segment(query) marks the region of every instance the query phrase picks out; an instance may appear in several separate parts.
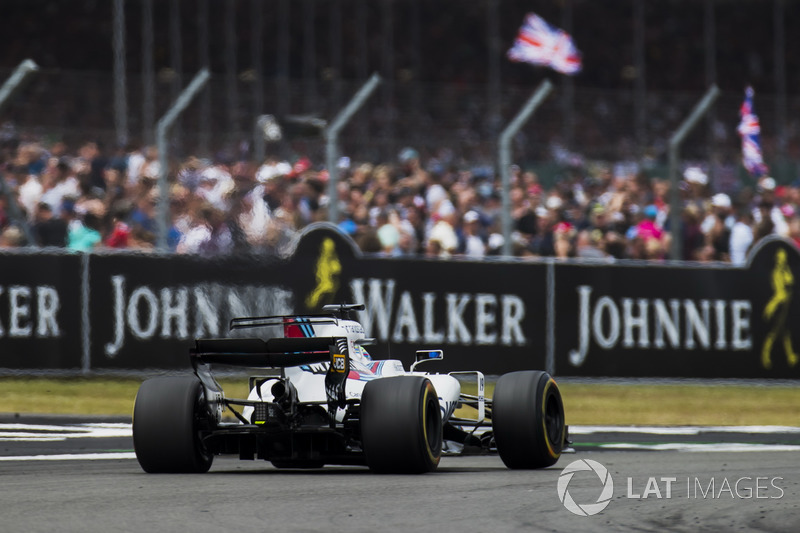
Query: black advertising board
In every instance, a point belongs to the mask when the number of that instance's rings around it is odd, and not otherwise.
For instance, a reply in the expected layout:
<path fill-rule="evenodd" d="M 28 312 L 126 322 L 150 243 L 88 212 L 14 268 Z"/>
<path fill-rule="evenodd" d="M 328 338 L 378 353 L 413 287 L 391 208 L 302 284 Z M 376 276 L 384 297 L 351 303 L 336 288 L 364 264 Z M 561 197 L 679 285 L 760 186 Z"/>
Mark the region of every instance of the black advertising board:
<path fill-rule="evenodd" d="M 35 369 L 76 370 L 82 367 L 81 293 L 81 256 L 55 253 L 45 254 L 32 254 L 24 252 L 10 252 L 0 254 L 0 369 Z"/>
<path fill-rule="evenodd" d="M 796 355 L 800 349 L 800 293 L 800 256 L 796 247 L 781 239 L 766 239 L 752 251 L 747 267 L 655 266 L 651 264 L 595 266 L 571 264 L 559 265 L 556 270 L 556 342 L 556 374 L 574 376 L 752 378 L 799 378 L 800 370 Z"/>
<path fill-rule="evenodd" d="M 549 348 L 556 376 L 672 377 L 800 379 L 800 252 L 791 242 L 778 238 L 763 239 L 751 253 L 745 267 L 623 262 L 605 263 L 446 260 L 363 256 L 351 239 L 329 224 L 319 224 L 305 230 L 290 251 L 281 256 L 206 258 L 175 255 L 100 252 L 88 255 L 29 251 L 0 253 L 0 370 L 109 371 L 188 368 L 188 351 L 196 337 L 229 337 L 228 324 L 235 317 L 317 312 L 328 303 L 364 303 L 368 307 L 356 317 L 378 344 L 369 349 L 376 359 L 393 358 L 410 365 L 417 349 L 444 349 L 445 361 L 431 365 L 431 371 L 480 370 L 489 375 L 524 369 L 547 369 Z M 236 336 L 258 336 L 258 330 L 237 331 Z"/>
<path fill-rule="evenodd" d="M 91 337 L 91 369 L 108 370 L 163 368 L 188 368 L 188 352 L 195 338 L 227 336 L 230 319 L 244 315 L 272 315 L 290 312 L 293 304 L 286 282 L 285 265 L 276 259 L 246 257 L 211 259 L 177 255 L 112 253 L 92 255 L 89 290 Z"/>
<path fill-rule="evenodd" d="M 358 316 L 368 335 L 377 339 L 379 343 L 373 351 L 378 358 L 395 358 L 407 363 L 413 362 L 416 349 L 442 348 L 446 356 L 441 370 L 477 370 L 492 374 L 524 369 L 543 369 L 545 365 L 546 315 L 546 265 L 539 263 L 361 257 L 350 240 L 324 227 L 306 234 L 299 244 L 293 259 L 301 311 L 312 311 L 323 304 L 347 301 L 366 304 L 367 309 Z M 322 286 L 330 289 L 317 297 Z"/>
<path fill-rule="evenodd" d="M 351 240 L 329 225 L 318 225 L 305 232 L 286 258 L 231 257 L 213 261 L 180 256 L 113 254 L 92 256 L 90 281 L 91 369 L 183 368 L 188 365 L 188 350 L 195 337 L 228 336 L 227 323 L 233 317 L 318 312 L 324 304 L 346 302 L 366 303 L 367 311 L 358 314 L 368 336 L 376 337 L 378 344 L 370 350 L 376 358 L 392 357 L 411 364 L 418 348 L 442 348 L 446 354 L 441 369 L 472 369 L 494 374 L 522 368 L 543 368 L 545 363 L 545 266 L 531 264 L 377 258 L 362 257 Z"/>

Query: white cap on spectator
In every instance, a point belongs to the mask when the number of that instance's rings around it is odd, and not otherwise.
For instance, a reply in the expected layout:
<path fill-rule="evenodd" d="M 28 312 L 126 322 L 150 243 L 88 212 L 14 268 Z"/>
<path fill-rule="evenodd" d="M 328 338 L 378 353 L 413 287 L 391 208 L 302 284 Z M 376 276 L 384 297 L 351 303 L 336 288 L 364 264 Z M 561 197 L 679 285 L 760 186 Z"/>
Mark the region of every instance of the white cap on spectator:
<path fill-rule="evenodd" d="M 465 223 L 470 223 L 478 221 L 480 217 L 479 217 L 478 213 L 473 210 L 467 211 L 464 215 L 463 219 Z"/>
<path fill-rule="evenodd" d="M 775 190 L 776 184 L 774 178 L 767 176 L 760 181 L 759 186 L 762 190 L 771 191 Z"/>
<path fill-rule="evenodd" d="M 727 194 L 723 193 L 718 193 L 711 198 L 711 202 L 712 206 L 716 207 L 731 208 L 731 202 L 730 198 Z"/>
<path fill-rule="evenodd" d="M 706 185 L 708 182 L 708 178 L 706 174 L 698 167 L 688 167 L 684 173 L 684 177 L 687 182 L 702 185 Z"/>
<path fill-rule="evenodd" d="M 410 147 L 406 147 L 401 150 L 398 156 L 399 161 L 402 163 L 406 163 L 414 159 L 418 159 L 419 155 L 417 151 Z"/>
<path fill-rule="evenodd" d="M 449 216 L 455 212 L 455 208 L 452 202 L 446 199 L 441 202 L 440 203 L 437 210 L 437 214 L 443 217 Z"/>
<path fill-rule="evenodd" d="M 221 169 L 217 167 L 212 166 L 203 170 L 201 174 L 201 179 L 203 180 L 218 181 L 225 178 L 227 173 Z"/>
<path fill-rule="evenodd" d="M 562 200 L 559 196 L 555 195 L 551 195 L 546 201 L 546 208 L 553 210 L 557 210 L 561 208 L 563 204 Z"/>
<path fill-rule="evenodd" d="M 264 183 L 276 177 L 287 175 L 291 172 L 292 168 L 288 162 L 284 161 L 273 164 L 265 164 L 260 166 L 256 174 L 256 178 L 260 183 Z"/>
<path fill-rule="evenodd" d="M 498 249 L 502 247 L 505 241 L 503 235 L 498 233 L 493 233 L 489 236 L 488 243 L 488 249 Z"/>

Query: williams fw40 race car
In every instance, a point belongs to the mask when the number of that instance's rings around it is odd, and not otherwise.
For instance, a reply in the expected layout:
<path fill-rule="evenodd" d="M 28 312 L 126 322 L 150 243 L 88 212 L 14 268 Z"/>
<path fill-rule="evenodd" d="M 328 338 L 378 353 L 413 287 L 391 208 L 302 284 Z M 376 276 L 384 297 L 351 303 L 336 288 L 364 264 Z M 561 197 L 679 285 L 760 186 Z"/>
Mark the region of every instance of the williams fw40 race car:
<path fill-rule="evenodd" d="M 420 473 L 436 470 L 442 454 L 474 454 L 497 453 L 508 468 L 527 469 L 547 467 L 556 463 L 568 441 L 561 393 L 551 376 L 542 371 L 522 371 L 505 374 L 497 380 L 492 400 L 484 398 L 484 376 L 479 372 L 424 373 L 417 370 L 421 363 L 444 358 L 441 350 L 417 351 L 416 361 L 407 372 L 398 360 L 373 361 L 364 347 L 372 343 L 358 322 L 350 319 L 350 312 L 364 309 L 364 305 L 325 305 L 323 314 L 241 318 L 231 320 L 231 330 L 254 328 L 277 333 L 263 338 L 198 339 L 189 355 L 195 375 L 151 378 L 142 383 L 135 401 L 133 423 L 134 448 L 139 463 L 146 472 L 208 472 L 215 455 L 231 454 L 243 459 L 264 459 L 279 468 L 317 468 L 327 464 L 368 466 L 370 470 L 383 473 Z M 250 393 L 246 399 L 227 398 L 210 370 L 213 365 L 248 367 L 261 375 L 250 376 Z M 460 406 L 470 406 L 475 418 L 460 418 L 453 413 Z M 462 393 L 460 384 L 475 379 L 474 394 Z M 236 419 L 222 417 L 226 408 Z"/>

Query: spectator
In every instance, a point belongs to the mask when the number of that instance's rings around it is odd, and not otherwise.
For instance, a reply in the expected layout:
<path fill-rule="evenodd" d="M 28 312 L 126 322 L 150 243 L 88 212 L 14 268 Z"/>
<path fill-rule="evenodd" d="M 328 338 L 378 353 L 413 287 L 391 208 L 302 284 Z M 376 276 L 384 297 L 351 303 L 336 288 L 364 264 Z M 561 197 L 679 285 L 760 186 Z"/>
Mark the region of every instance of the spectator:
<path fill-rule="evenodd" d="M 686 260 L 698 260 L 697 251 L 703 248 L 705 243 L 700 220 L 700 211 L 695 204 L 689 204 L 683 210 L 681 214 L 682 222 L 682 248 L 681 259 Z"/>
<path fill-rule="evenodd" d="M 731 230 L 730 245 L 730 261 L 735 265 L 740 266 L 745 264 L 747 253 L 754 242 L 753 221 L 752 212 L 745 208 L 741 208 L 738 217 Z"/>
<path fill-rule="evenodd" d="M 758 206 L 753 212 L 755 224 L 761 228 L 762 232 L 770 228 L 768 231 L 782 236 L 787 236 L 789 231 L 788 225 L 777 201 L 775 192 L 776 186 L 776 181 L 771 177 L 765 176 L 759 179 L 758 188 L 760 195 Z M 765 218 L 770 218 L 771 224 L 764 221 Z"/>
<path fill-rule="evenodd" d="M 211 256 L 229 253 L 233 248 L 233 241 L 231 232 L 225 221 L 225 214 L 210 204 L 206 203 L 199 206 L 195 213 L 193 222 L 188 232 L 183 235 L 177 246 L 178 253 L 198 254 L 207 256 Z"/>
<path fill-rule="evenodd" d="M 684 178 L 687 185 L 686 193 L 687 199 L 687 203 L 694 204 L 698 209 L 703 210 L 707 192 L 708 178 L 707 174 L 700 168 L 696 166 L 688 166 L 684 172 Z"/>
<path fill-rule="evenodd" d="M 102 237 L 100 232 L 101 222 L 97 215 L 90 213 L 86 213 L 78 224 L 73 224 L 70 228 L 68 234 L 68 248 L 71 250 L 86 252 L 93 250 L 101 241 Z"/>
<path fill-rule="evenodd" d="M 76 176 L 69 163 L 63 159 L 50 162 L 44 172 L 42 184 L 42 194 L 40 200 L 49 204 L 55 216 L 59 216 L 62 204 L 66 197 L 78 198 L 80 195 L 80 184 Z"/>
<path fill-rule="evenodd" d="M 37 245 L 45 247 L 49 246 L 62 247 L 66 247 L 68 233 L 67 224 L 62 218 L 54 216 L 51 206 L 45 202 L 40 202 L 35 211 L 35 221 L 32 228 L 33 234 Z"/>
<path fill-rule="evenodd" d="M 129 216 L 130 206 L 125 202 L 120 202 L 114 207 L 112 217 L 112 227 L 110 235 L 105 239 L 104 243 L 107 247 L 112 248 L 124 249 L 130 247 L 131 235 L 131 227 L 125 222 Z"/>
<path fill-rule="evenodd" d="M 158 190 L 155 186 L 155 182 L 146 177 L 142 182 L 150 181 L 150 185 L 144 184 L 144 192 L 139 193 L 130 216 L 130 225 L 132 231 L 149 241 L 155 242 L 155 238 L 158 231 L 158 225 L 156 219 L 156 214 L 158 202 Z"/>
<path fill-rule="evenodd" d="M 664 234 L 662 229 L 656 224 L 656 218 L 658 214 L 658 210 L 656 206 L 651 204 L 645 207 L 643 211 L 643 218 L 636 227 L 635 235 L 646 243 L 651 240 L 661 241 Z"/>
<path fill-rule="evenodd" d="M 454 205 L 448 200 L 441 201 L 435 214 L 432 218 L 433 223 L 428 236 L 428 241 L 429 245 L 426 249 L 427 255 L 432 255 L 435 249 L 439 251 L 435 254 L 441 257 L 449 257 L 457 252 L 458 244 L 458 238 L 455 231 L 455 222 L 457 214 Z"/>
<path fill-rule="evenodd" d="M 401 165 L 400 171 L 402 175 L 398 185 L 416 189 L 421 189 L 427 186 L 430 180 L 428 172 L 423 169 L 419 157 L 419 153 L 414 148 L 406 147 L 399 154 L 398 159 Z"/>
<path fill-rule="evenodd" d="M 40 181 L 37 175 L 32 173 L 28 172 L 27 167 L 17 166 L 13 168 L 16 180 L 19 185 L 17 189 L 18 199 L 27 216 L 28 220 L 33 220 L 35 216 L 37 207 L 41 199 L 43 189 Z"/>
<path fill-rule="evenodd" d="M 382 252 L 388 255 L 393 255 L 398 247 L 400 240 L 400 232 L 397 227 L 398 222 L 396 212 L 383 209 L 378 213 L 376 222 L 377 232 L 377 236 L 381 244 L 381 248 Z"/>
<path fill-rule="evenodd" d="M 0 231 L 0 248 L 18 248 L 25 245 L 25 238 L 22 230 L 18 227 L 10 224 Z"/>
<path fill-rule="evenodd" d="M 582 230 L 578 232 L 576 240 L 576 257 L 587 259 L 603 259 L 607 258 L 607 254 L 600 249 L 598 242 L 602 234 L 598 229 L 591 232 L 588 230 Z"/>
<path fill-rule="evenodd" d="M 461 247 L 465 256 L 471 258 L 483 258 L 486 254 L 486 245 L 480 234 L 481 229 L 480 224 L 480 216 L 476 211 L 472 210 L 464 214 L 463 221 L 463 234 L 462 238 L 463 244 Z"/>
<path fill-rule="evenodd" d="M 468 166 L 443 149 L 425 168 L 416 150 L 403 149 L 396 165 L 365 163 L 343 166 L 336 196 L 342 217 L 340 224 L 365 250 L 400 255 L 466 256 L 475 258 L 502 253 L 502 208 L 496 180 L 489 169 Z M 648 177 L 634 165 L 609 165 L 589 166 L 579 162 L 551 186 L 542 185 L 535 174 L 514 166 L 511 192 L 512 253 L 521 256 L 604 257 L 663 260 L 671 242 L 667 181 Z M 173 224 L 168 238 L 171 248 L 181 242 L 182 253 L 212 254 L 255 251 L 273 254 L 307 224 L 327 218 L 327 171 L 314 167 L 308 158 L 299 158 L 294 166 L 273 156 L 257 169 L 248 163 L 223 160 L 214 163 L 188 156 L 171 180 L 169 211 Z M 7 156 L 14 162 L 7 183 L 16 188 L 18 202 L 34 223 L 35 242 L 50 242 L 47 227 L 66 225 L 68 238 L 98 231 L 107 247 L 153 248 L 160 225 L 156 223 L 159 192 L 156 179 L 143 171 L 148 157 L 138 152 L 122 153 L 102 166 L 104 187 L 92 187 L 92 162 L 100 159 L 100 147 L 86 142 L 75 156 L 63 147 L 51 146 L 52 157 L 34 144 L 24 144 Z M 760 223 L 737 217 L 738 231 L 734 236 L 731 198 L 726 193 L 716 192 L 700 167 L 691 165 L 685 172 L 681 229 L 684 259 L 741 261 L 752 241 L 774 233 L 783 224 L 786 234 L 800 242 L 800 184 L 778 187 L 770 177 L 760 179 L 756 196 L 744 189 L 736 196 L 737 205 L 753 210 Z M 0 219 L 0 229 L 8 224 L 8 219 Z"/>
<path fill-rule="evenodd" d="M 713 260 L 722 261 L 729 261 L 731 229 L 735 222 L 730 213 L 731 202 L 729 197 L 723 193 L 718 193 L 711 199 L 712 212 L 707 216 L 702 225 L 701 228 L 706 238 L 706 244 L 711 246 Z"/>

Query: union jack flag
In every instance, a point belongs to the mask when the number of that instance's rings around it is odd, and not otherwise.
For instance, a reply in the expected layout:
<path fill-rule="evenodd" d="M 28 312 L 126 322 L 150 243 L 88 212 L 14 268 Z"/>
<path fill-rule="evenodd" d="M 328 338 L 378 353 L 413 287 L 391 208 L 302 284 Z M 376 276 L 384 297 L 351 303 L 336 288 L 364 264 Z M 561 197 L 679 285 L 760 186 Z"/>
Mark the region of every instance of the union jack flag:
<path fill-rule="evenodd" d="M 741 120 L 737 130 L 742 140 L 742 144 L 743 164 L 750 174 L 757 178 L 768 173 L 768 168 L 764 162 L 760 145 L 760 125 L 758 116 L 754 113 L 753 102 L 754 91 L 752 87 L 748 86 L 745 90 L 745 98 L 740 109 L 740 114 Z"/>
<path fill-rule="evenodd" d="M 572 75 L 580 72 L 582 65 L 580 52 L 576 48 L 570 35 L 562 30 L 549 25 L 545 20 L 533 13 L 528 13 L 512 47 L 507 53 L 508 58 L 513 61 L 547 66 L 559 72 Z"/>

